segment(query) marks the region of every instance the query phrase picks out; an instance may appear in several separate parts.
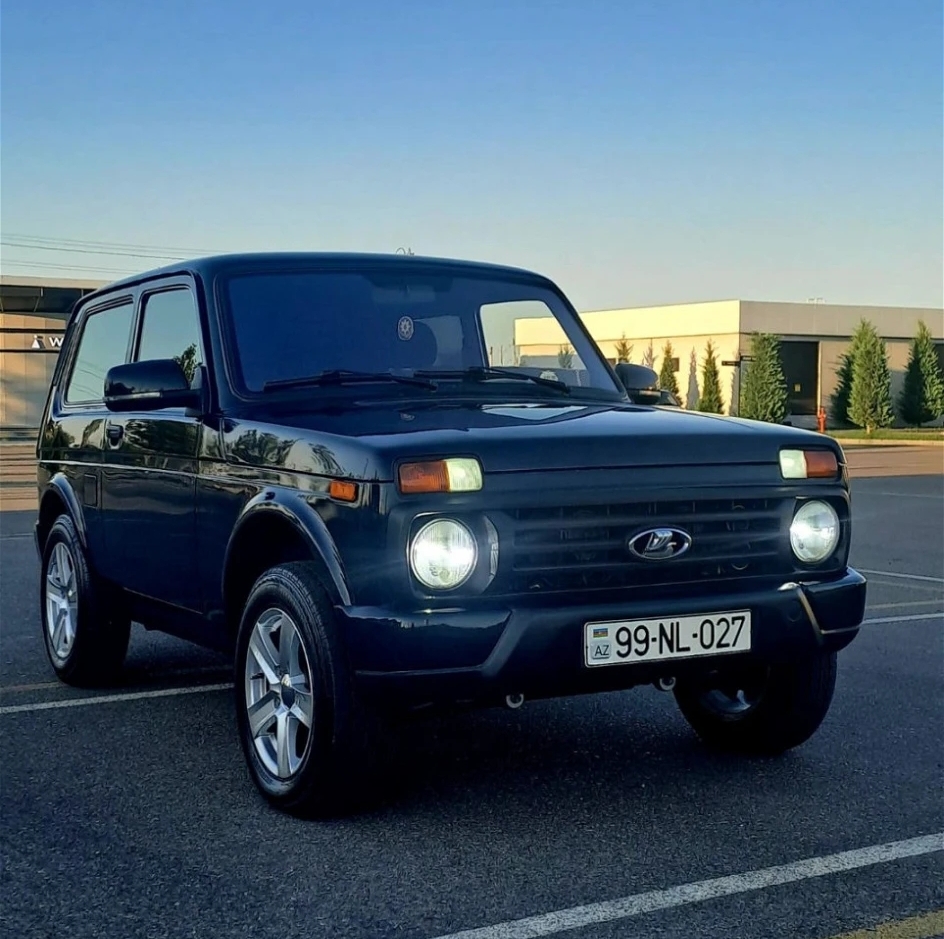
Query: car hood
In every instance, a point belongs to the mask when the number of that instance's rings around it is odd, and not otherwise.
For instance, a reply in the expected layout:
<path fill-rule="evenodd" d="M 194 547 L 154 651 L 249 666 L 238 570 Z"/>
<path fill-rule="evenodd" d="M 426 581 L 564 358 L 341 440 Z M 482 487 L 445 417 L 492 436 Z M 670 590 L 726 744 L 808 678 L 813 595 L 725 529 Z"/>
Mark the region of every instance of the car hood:
<path fill-rule="evenodd" d="M 781 446 L 813 445 L 831 447 L 842 460 L 840 445 L 828 437 L 801 429 L 672 408 L 665 409 L 630 405 L 492 403 L 471 405 L 413 407 L 387 403 L 385 407 L 348 408 L 337 412 L 281 407 L 253 411 L 251 420 L 235 416 L 224 421 L 223 436 L 227 459 L 261 466 L 368 481 L 392 481 L 396 464 L 403 459 L 477 456 L 486 474 L 552 470 L 777 463 Z"/>

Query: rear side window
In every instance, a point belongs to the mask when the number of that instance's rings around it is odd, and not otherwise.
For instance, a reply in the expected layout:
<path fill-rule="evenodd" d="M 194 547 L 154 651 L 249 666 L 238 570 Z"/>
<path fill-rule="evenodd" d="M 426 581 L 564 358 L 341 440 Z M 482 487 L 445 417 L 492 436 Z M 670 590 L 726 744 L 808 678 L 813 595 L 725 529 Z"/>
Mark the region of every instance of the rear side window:
<path fill-rule="evenodd" d="M 198 314 L 191 292 L 185 288 L 162 291 L 150 294 L 144 298 L 140 341 L 136 361 L 173 358 L 180 364 L 192 386 L 195 374 L 202 361 Z"/>
<path fill-rule="evenodd" d="M 103 402 L 105 377 L 110 367 L 125 363 L 133 317 L 133 305 L 130 300 L 120 305 L 94 312 L 86 318 L 79 340 L 77 352 L 66 390 L 65 401 L 70 404 Z"/>

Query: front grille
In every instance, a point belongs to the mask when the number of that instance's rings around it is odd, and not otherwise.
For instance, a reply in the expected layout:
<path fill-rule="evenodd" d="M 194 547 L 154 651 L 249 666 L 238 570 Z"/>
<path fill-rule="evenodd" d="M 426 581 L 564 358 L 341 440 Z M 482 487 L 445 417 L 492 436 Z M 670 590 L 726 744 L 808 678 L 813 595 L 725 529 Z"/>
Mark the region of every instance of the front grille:
<path fill-rule="evenodd" d="M 775 575 L 790 567 L 784 557 L 783 500 L 770 498 L 667 501 L 516 509 L 510 513 L 514 529 L 509 588 L 515 593 L 617 588 Z M 669 560 L 647 561 L 636 558 L 628 548 L 629 539 L 644 530 L 662 526 L 676 527 L 689 533 L 693 541 L 687 553 Z"/>

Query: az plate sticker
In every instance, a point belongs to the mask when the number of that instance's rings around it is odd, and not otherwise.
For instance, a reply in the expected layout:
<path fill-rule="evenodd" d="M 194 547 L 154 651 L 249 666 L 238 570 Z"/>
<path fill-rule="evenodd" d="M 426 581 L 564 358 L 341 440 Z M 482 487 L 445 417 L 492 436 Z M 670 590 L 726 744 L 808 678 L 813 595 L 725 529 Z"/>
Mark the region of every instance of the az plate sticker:
<path fill-rule="evenodd" d="M 411 339 L 414 333 L 414 324 L 412 319 L 408 316 L 402 316 L 398 322 L 397 329 L 399 340 L 407 341 Z"/>

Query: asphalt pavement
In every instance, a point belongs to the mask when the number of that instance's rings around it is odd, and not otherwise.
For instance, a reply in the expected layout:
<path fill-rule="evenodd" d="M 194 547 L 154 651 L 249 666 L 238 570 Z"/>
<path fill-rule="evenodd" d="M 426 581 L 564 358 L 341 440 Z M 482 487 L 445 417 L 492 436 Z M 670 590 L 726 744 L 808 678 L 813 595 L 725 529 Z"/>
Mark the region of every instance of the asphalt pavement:
<path fill-rule="evenodd" d="M 328 823 L 297 821 L 267 808 L 250 784 L 236 740 L 227 662 L 187 644 L 135 628 L 123 688 L 85 693 L 57 684 L 43 654 L 37 603 L 38 564 L 29 535 L 32 508 L 0 512 L 0 934 L 21 937 L 311 937 L 315 939 L 436 939 L 472 929 L 475 939 L 546 935 L 591 939 L 633 936 L 821 939 L 885 923 L 875 936 L 927 937 L 944 933 L 944 578 L 944 479 L 939 448 L 855 455 L 853 563 L 870 573 L 868 625 L 841 658 L 835 702 L 821 730 L 806 745 L 778 759 L 749 760 L 715 755 L 701 747 L 669 696 L 648 687 L 625 693 L 526 704 L 520 711 L 489 711 L 409 725 L 396 731 L 386 798 L 364 815 Z M 131 699 L 102 700 L 118 692 Z"/>

